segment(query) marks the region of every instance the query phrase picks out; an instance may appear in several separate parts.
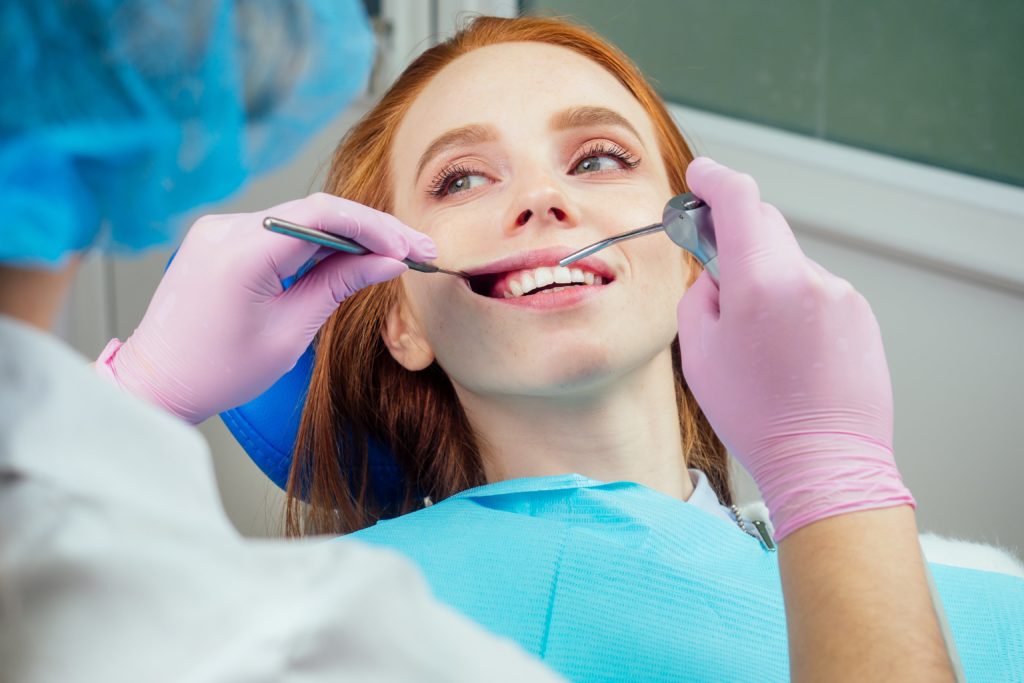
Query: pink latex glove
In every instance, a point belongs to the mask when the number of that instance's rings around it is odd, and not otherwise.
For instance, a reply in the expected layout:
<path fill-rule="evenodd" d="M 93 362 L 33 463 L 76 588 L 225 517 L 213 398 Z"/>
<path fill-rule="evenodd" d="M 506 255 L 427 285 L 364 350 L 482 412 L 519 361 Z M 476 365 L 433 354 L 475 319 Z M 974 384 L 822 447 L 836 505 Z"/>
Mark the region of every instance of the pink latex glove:
<path fill-rule="evenodd" d="M 758 187 L 750 176 L 737 173 L 705 157 L 691 162 L 686 175 L 690 190 L 711 207 L 719 252 L 720 288 L 703 272 L 677 307 L 683 373 L 707 418 L 732 455 L 750 472 L 765 499 L 778 540 L 817 520 L 849 512 L 907 504 L 917 507 L 897 470 L 893 454 L 893 406 L 891 385 L 879 327 L 867 301 L 846 281 L 831 274 L 803 254 L 785 220 L 775 207 L 761 202 Z"/>
<path fill-rule="evenodd" d="M 399 259 L 429 260 L 437 257 L 433 241 L 392 216 L 332 195 L 319 193 L 256 213 L 205 216 L 193 225 L 157 289 L 142 322 L 126 342 L 112 340 L 95 365 L 99 373 L 135 395 L 160 406 L 193 424 L 255 398 L 293 367 L 328 317 L 344 299 L 365 286 L 394 278 L 408 269 Z M 354 239 L 375 254 L 357 255 L 345 254 L 267 231 L 261 225 L 265 216 L 272 216 Z M 310 258 L 323 259 L 285 292 L 280 281 L 295 274 Z"/>

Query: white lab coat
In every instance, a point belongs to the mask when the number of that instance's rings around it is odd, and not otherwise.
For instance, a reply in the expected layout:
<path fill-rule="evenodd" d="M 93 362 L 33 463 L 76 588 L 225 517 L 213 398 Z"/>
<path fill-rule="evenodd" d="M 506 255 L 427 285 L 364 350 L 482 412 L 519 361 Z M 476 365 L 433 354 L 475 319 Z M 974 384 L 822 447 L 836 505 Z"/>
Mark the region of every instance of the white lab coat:
<path fill-rule="evenodd" d="M 206 445 L 197 431 L 99 380 L 83 359 L 58 340 L 8 318 L 0 317 L 0 681 L 220 681 L 536 681 L 561 680 L 514 644 L 491 635 L 434 599 L 417 570 L 400 555 L 353 541 L 258 541 L 241 538 L 222 512 Z"/>

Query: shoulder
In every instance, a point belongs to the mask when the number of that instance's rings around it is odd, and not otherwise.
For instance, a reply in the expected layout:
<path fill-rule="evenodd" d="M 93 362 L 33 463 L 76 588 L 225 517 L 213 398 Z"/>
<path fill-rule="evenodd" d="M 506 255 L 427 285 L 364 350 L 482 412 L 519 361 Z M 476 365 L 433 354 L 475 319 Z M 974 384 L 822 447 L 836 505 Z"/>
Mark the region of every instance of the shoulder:
<path fill-rule="evenodd" d="M 923 553 L 928 562 L 970 569 L 994 572 L 1024 578 L 1024 563 L 1008 550 L 991 545 L 950 537 L 946 537 L 933 533 L 922 533 L 919 537 Z M 768 526 L 770 533 L 774 531 L 769 518 L 768 509 L 762 501 L 756 501 L 739 506 L 741 514 L 748 519 L 764 521 Z"/>

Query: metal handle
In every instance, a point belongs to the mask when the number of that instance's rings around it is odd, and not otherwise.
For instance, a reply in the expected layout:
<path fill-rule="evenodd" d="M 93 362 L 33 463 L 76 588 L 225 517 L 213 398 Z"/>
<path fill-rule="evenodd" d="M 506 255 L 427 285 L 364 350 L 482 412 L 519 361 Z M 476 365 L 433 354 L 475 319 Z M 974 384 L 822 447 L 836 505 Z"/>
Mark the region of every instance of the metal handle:
<path fill-rule="evenodd" d="M 347 253 L 359 255 L 371 253 L 371 251 L 353 240 L 290 222 L 283 219 L 272 217 L 266 217 L 263 222 L 264 228 L 272 232 L 285 235 Z M 460 271 L 453 271 L 406 258 L 402 260 L 410 269 L 426 273 L 445 273 L 468 279 L 468 275 Z"/>
<path fill-rule="evenodd" d="M 263 222 L 263 227 L 269 231 L 297 238 L 302 240 L 348 253 L 360 255 L 370 253 L 370 251 L 353 240 L 290 222 L 283 219 L 272 217 L 266 217 Z"/>
<path fill-rule="evenodd" d="M 573 253 L 559 261 L 559 265 L 563 267 L 599 251 L 615 243 L 653 233 L 662 231 L 664 228 L 660 222 L 624 233 L 606 239 L 595 243 Z"/>

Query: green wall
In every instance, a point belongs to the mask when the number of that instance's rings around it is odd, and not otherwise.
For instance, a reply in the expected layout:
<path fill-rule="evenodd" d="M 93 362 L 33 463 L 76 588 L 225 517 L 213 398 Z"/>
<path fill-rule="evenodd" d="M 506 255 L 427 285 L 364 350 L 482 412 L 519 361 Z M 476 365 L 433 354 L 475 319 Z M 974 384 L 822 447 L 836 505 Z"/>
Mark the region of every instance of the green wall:
<path fill-rule="evenodd" d="M 526 12 L 569 16 L 596 29 L 631 56 L 668 100 L 825 139 L 1024 186 L 1024 0 L 531 0 L 523 3 Z"/>

